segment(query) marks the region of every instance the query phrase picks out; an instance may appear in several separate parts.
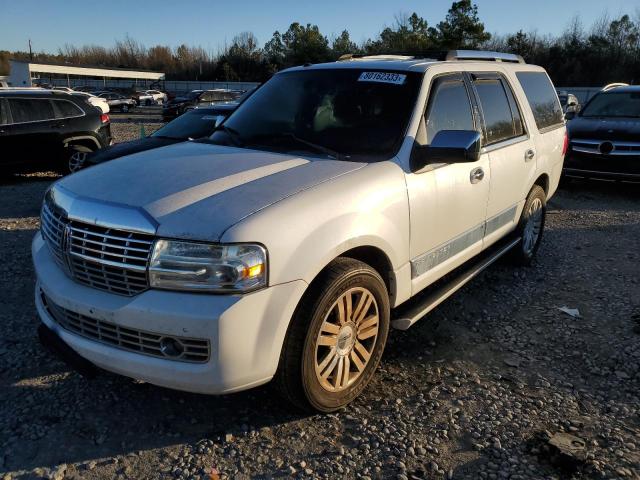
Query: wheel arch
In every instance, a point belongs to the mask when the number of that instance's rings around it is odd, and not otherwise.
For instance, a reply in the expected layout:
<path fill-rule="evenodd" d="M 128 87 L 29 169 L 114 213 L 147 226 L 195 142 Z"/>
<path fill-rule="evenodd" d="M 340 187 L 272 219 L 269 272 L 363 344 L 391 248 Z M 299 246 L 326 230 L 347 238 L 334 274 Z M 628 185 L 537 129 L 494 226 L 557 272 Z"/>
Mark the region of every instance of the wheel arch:
<path fill-rule="evenodd" d="M 94 151 L 101 148 L 99 141 L 95 138 L 89 135 L 79 136 L 69 137 L 65 139 L 63 143 L 65 148 L 75 145 L 82 146 L 89 148 Z"/>
<path fill-rule="evenodd" d="M 548 174 L 546 173 L 541 173 L 543 174 L 539 175 L 532 186 L 537 185 L 541 187 L 544 191 L 546 196 L 548 197 L 549 193 L 550 182 L 550 178 Z"/>

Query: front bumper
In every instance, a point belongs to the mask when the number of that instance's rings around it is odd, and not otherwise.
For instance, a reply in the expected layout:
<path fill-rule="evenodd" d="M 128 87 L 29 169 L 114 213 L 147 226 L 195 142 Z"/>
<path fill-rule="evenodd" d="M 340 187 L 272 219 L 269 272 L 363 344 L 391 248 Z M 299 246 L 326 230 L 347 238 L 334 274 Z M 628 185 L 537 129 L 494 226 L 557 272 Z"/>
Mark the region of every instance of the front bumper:
<path fill-rule="evenodd" d="M 132 297 L 119 296 L 81 285 L 70 278 L 58 267 L 38 232 L 33 241 L 32 252 L 37 278 L 35 301 L 41 321 L 81 356 L 103 369 L 164 387 L 199 393 L 220 394 L 243 390 L 268 382 L 276 372 L 282 344 L 293 312 L 307 285 L 301 280 L 270 287 L 247 295 L 216 295 L 150 290 Z M 41 291 L 58 306 L 78 314 L 125 328 L 146 331 L 171 336 L 207 339 L 211 347 L 210 359 L 205 363 L 192 363 L 156 357 L 125 350 L 81 336 L 66 329 L 53 318 L 43 303 Z"/>
<path fill-rule="evenodd" d="M 632 155 L 609 155 L 578 152 L 570 150 L 565 159 L 563 173 L 568 176 L 574 177 L 608 179 L 617 180 L 640 181 L 640 156 Z"/>

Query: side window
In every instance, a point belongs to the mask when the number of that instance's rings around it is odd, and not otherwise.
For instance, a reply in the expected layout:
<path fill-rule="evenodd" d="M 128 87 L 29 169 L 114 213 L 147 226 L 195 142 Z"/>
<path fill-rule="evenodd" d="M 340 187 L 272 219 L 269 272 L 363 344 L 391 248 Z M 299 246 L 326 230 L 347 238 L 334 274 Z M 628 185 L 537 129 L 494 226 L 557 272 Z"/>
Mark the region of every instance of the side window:
<path fill-rule="evenodd" d="M 474 84 L 482 111 L 485 124 L 485 144 L 489 145 L 522 135 L 523 132 L 521 119 L 510 90 L 507 94 L 508 89 L 499 78 L 474 78 Z M 512 113 L 512 101 L 515 112 Z"/>
<path fill-rule="evenodd" d="M 12 115 L 13 123 L 19 123 L 39 121 L 49 120 L 55 118 L 53 107 L 51 103 L 48 99 L 13 99 L 9 99 L 9 105 Z"/>
<path fill-rule="evenodd" d="M 66 118 L 82 116 L 84 113 L 78 106 L 71 102 L 64 100 L 53 100 L 57 110 L 56 118 Z"/>
<path fill-rule="evenodd" d="M 441 77 L 436 80 L 430 97 L 425 120 L 426 122 L 427 143 L 429 143 L 440 130 L 475 130 L 470 101 L 463 80 L 459 78 L 449 77 Z"/>
<path fill-rule="evenodd" d="M 213 97 L 212 93 L 208 92 L 204 92 L 199 98 L 198 101 L 201 102 L 209 102 L 213 101 Z"/>
<path fill-rule="evenodd" d="M 516 75 L 524 91 L 531 108 L 536 124 L 539 130 L 563 124 L 564 122 L 562 110 L 553 86 L 548 76 L 543 72 L 517 72 Z"/>

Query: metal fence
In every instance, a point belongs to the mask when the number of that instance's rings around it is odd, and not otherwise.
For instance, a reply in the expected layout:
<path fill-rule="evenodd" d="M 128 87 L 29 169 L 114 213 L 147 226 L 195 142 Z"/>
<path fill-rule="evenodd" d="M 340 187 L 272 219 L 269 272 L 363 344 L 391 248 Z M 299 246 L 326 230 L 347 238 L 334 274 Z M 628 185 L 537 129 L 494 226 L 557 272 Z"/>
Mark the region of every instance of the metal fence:
<path fill-rule="evenodd" d="M 588 100 L 602 89 L 602 87 L 556 87 L 557 91 L 565 91 L 576 96 L 578 99 L 581 105 L 584 105 Z"/>
<path fill-rule="evenodd" d="M 242 90 L 250 90 L 255 88 L 260 84 L 256 82 L 228 82 L 206 81 L 162 81 L 158 85 L 162 90 L 179 93 L 187 92 L 193 90 L 223 89 Z M 95 88 L 97 90 L 115 88 L 127 88 L 142 89 L 157 88 L 158 84 L 154 84 L 150 81 L 122 79 L 68 79 L 51 79 L 51 83 L 57 86 L 69 86 L 73 87 L 86 86 Z"/>

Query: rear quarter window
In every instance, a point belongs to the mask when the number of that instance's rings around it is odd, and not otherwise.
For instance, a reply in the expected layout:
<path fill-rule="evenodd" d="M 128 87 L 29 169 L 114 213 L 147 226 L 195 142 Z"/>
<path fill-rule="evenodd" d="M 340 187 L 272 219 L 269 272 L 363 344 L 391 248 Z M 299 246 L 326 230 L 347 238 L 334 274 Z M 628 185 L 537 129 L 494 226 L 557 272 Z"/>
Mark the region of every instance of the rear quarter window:
<path fill-rule="evenodd" d="M 554 88 L 546 73 L 542 72 L 517 72 L 516 75 L 523 89 L 533 114 L 538 130 L 542 130 L 563 124 L 564 120 L 561 107 Z"/>
<path fill-rule="evenodd" d="M 59 118 L 66 118 L 82 116 L 84 113 L 78 106 L 71 102 L 64 100 L 54 100 L 55 105 L 58 111 L 56 117 Z"/>

